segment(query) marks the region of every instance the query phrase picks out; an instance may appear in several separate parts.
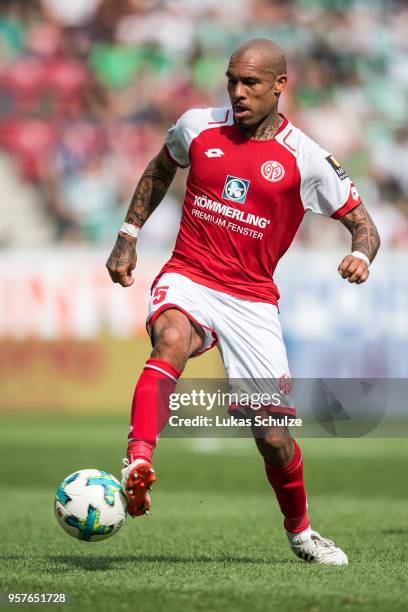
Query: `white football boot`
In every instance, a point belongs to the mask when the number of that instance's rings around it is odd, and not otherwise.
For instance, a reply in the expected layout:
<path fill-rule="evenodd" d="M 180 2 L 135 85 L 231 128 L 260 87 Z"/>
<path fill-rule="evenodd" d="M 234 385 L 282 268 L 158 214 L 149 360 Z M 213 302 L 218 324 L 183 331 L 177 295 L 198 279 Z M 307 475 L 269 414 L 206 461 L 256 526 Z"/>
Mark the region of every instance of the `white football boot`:
<path fill-rule="evenodd" d="M 346 554 L 330 540 L 321 536 L 318 532 L 314 531 L 310 527 L 299 533 L 286 532 L 290 546 L 295 555 L 306 561 L 330 565 L 348 565 L 348 559 Z"/>

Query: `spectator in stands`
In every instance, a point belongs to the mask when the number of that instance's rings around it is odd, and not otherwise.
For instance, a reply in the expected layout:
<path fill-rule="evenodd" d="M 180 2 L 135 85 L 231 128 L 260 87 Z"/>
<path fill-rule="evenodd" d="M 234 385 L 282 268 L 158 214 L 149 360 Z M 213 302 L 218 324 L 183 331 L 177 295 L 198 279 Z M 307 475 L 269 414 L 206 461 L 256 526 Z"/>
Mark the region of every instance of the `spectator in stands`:
<path fill-rule="evenodd" d="M 0 6 L 0 155 L 19 172 L 21 189 L 33 189 L 33 206 L 41 206 L 53 228 L 54 240 L 104 242 L 116 225 L 119 207 L 129 198 L 140 170 L 154 153 L 170 123 L 188 107 L 226 103 L 219 67 L 240 40 L 263 35 L 280 42 L 288 52 L 290 84 L 284 103 L 298 124 L 338 156 L 363 187 L 375 214 L 384 216 L 385 243 L 400 246 L 408 244 L 408 129 L 406 123 L 408 71 L 406 32 L 408 25 L 408 10 L 403 0 L 393 0 L 381 10 L 367 0 L 280 0 L 274 3 L 265 0 L 99 0 L 4 0 Z M 311 245 L 321 233 L 319 223 L 310 226 L 306 223 L 298 239 Z M 172 191 L 173 203 L 181 196 L 179 180 Z M 53 232 L 42 232 L 46 242 Z M 338 235 L 327 234 L 332 244 Z"/>

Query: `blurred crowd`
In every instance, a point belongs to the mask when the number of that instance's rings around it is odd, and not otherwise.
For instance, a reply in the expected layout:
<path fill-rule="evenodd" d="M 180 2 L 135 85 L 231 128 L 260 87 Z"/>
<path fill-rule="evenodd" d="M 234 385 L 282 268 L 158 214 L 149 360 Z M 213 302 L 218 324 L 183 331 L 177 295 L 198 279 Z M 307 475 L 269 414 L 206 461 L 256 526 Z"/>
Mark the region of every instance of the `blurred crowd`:
<path fill-rule="evenodd" d="M 43 246 L 59 243 L 106 244 L 112 242 L 139 177 L 147 162 L 160 148 L 169 125 L 188 108 L 226 104 L 225 70 L 231 50 L 242 41 L 257 37 L 271 38 L 285 48 L 289 61 L 289 86 L 282 100 L 282 110 L 297 125 L 340 159 L 352 176 L 380 229 L 383 242 L 391 248 L 408 246 L 408 2 L 400 0 L 0 0 L 0 178 L 2 185 L 0 225 L 0 247 Z M 185 176 L 179 172 L 169 195 L 143 231 L 145 242 L 154 247 L 170 245 L 177 230 Z M 335 229 L 322 232 L 320 222 L 308 220 L 303 224 L 299 238 L 302 245 L 333 245 L 345 237 Z"/>

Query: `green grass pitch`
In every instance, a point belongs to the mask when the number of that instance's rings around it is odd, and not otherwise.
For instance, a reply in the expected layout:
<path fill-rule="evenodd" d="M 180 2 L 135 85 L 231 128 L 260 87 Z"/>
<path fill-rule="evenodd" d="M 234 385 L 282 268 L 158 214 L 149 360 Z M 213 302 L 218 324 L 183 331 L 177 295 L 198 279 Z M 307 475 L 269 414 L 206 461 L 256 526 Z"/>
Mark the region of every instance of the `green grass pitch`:
<path fill-rule="evenodd" d="M 155 459 L 158 481 L 153 492 L 152 516 L 128 520 L 120 532 L 109 541 L 98 543 L 78 542 L 62 532 L 53 515 L 53 496 L 59 480 L 79 468 L 96 467 L 119 474 L 128 417 L 53 416 L 0 417 L 0 453 L 1 485 L 0 590 L 18 592 L 67 592 L 70 603 L 58 609 L 147 612 L 161 610 L 168 612 L 212 611 L 247 612 L 304 610 L 308 612 L 394 610 L 408 610 L 407 567 L 408 534 L 407 505 L 408 448 L 405 440 L 389 439 L 300 439 L 303 450 L 312 526 L 326 536 L 335 539 L 349 554 L 350 566 L 338 568 L 307 564 L 293 557 L 283 534 L 281 516 L 264 474 L 261 460 L 251 440 L 224 440 L 202 441 L 161 439 Z"/>

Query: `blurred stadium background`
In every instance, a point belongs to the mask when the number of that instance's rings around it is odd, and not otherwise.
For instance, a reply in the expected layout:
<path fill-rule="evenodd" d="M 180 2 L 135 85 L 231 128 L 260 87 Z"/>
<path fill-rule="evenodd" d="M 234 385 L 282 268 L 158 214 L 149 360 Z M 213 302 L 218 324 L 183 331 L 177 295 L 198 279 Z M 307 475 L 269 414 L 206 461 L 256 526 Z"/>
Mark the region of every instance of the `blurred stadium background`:
<path fill-rule="evenodd" d="M 408 127 L 406 110 L 408 101 L 408 5 L 399 0 L 103 0 L 2 0 L 0 4 L 0 179 L 1 183 L 0 246 L 0 410 L 127 410 L 134 383 L 150 347 L 143 325 L 149 284 L 171 251 L 178 226 L 185 176 L 180 171 L 169 194 L 143 230 L 135 285 L 127 291 L 110 282 L 104 265 L 138 179 L 148 160 L 159 150 L 169 125 L 188 108 L 226 103 L 224 70 L 235 45 L 252 37 L 269 37 L 283 46 L 289 57 L 289 85 L 280 110 L 340 159 L 354 179 L 381 232 L 382 249 L 366 287 L 350 287 L 339 278 L 335 269 L 351 243 L 348 234 L 338 223 L 313 216 L 306 217 L 292 249 L 278 270 L 277 279 L 282 294 L 281 315 L 294 376 L 406 376 L 408 361 Z M 216 350 L 189 364 L 186 375 L 209 377 L 223 375 Z"/>

